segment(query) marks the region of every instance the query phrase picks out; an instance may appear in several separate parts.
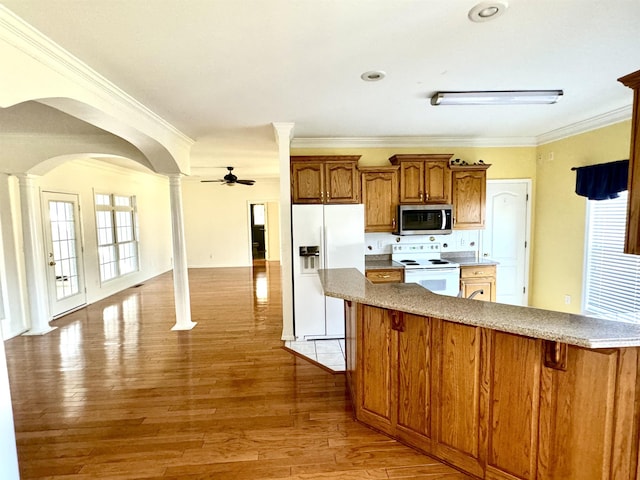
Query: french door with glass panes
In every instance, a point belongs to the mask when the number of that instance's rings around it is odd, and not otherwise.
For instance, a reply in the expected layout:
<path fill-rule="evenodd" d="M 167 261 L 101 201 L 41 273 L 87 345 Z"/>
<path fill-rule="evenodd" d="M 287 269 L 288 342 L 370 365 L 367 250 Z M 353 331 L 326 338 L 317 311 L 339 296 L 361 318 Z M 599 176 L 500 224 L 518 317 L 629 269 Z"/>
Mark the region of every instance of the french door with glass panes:
<path fill-rule="evenodd" d="M 74 194 L 70 194 L 50 192 L 42 192 L 42 210 L 44 222 L 46 264 L 49 290 L 49 300 L 51 316 L 56 317 L 86 304 L 86 295 L 84 275 L 84 268 L 78 196 Z"/>

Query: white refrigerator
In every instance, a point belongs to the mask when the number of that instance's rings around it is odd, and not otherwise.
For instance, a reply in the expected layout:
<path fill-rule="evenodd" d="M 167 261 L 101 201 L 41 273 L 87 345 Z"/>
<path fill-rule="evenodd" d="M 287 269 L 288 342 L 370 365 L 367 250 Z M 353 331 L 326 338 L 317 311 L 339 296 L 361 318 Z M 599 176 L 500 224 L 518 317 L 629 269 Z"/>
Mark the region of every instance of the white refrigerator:
<path fill-rule="evenodd" d="M 318 269 L 341 268 L 357 268 L 364 274 L 364 206 L 360 204 L 320 205 L 292 205 L 292 231 L 294 322 L 296 340 L 308 340 L 320 338 L 344 338 L 344 300 L 324 296 L 318 274 Z"/>

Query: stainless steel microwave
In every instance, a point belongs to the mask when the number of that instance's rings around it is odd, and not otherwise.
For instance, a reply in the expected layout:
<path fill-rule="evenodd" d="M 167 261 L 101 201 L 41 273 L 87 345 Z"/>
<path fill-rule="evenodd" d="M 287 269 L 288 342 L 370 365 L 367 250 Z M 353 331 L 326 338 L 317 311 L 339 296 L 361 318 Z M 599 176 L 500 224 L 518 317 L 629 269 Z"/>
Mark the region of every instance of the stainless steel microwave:
<path fill-rule="evenodd" d="M 443 234 L 448 234 L 452 233 L 452 205 L 448 204 L 432 205 L 398 205 L 397 225 L 398 227 L 395 233 L 399 235 L 420 235 Z"/>

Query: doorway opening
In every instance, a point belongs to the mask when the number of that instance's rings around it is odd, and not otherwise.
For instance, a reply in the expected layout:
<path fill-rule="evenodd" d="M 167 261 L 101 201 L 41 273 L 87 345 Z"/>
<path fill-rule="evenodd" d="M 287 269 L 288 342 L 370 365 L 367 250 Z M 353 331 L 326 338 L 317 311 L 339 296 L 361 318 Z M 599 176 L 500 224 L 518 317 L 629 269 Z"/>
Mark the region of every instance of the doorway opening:
<path fill-rule="evenodd" d="M 251 250 L 253 265 L 256 266 L 263 266 L 266 264 L 267 256 L 267 246 L 266 241 L 267 237 L 266 204 L 262 203 L 251 203 L 250 208 L 251 236 Z"/>

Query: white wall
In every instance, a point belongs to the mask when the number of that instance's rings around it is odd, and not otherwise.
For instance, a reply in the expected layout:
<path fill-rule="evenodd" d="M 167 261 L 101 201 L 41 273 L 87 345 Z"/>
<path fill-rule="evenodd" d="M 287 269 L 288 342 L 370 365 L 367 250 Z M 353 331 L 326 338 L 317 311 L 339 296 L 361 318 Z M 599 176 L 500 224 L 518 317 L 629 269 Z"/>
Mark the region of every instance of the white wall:
<path fill-rule="evenodd" d="M 18 464 L 12 406 L 4 345 L 0 340 L 0 477 L 4 480 L 19 480 L 19 475 Z"/>
<path fill-rule="evenodd" d="M 267 179 L 257 180 L 253 186 L 238 185 L 228 186 L 215 183 L 202 183 L 194 179 L 186 179 L 182 184 L 185 231 L 188 265 L 192 268 L 215 267 L 235 267 L 252 266 L 249 207 L 250 203 L 266 203 L 268 219 L 267 242 L 269 260 L 279 260 L 279 223 L 277 206 L 279 195 L 279 182 L 275 179 Z"/>
<path fill-rule="evenodd" d="M 39 179 L 40 190 L 78 194 L 81 209 L 82 229 L 84 248 L 85 274 L 87 289 L 87 302 L 91 303 L 165 272 L 171 270 L 172 244 L 171 234 L 169 184 L 167 177 L 122 168 L 91 160 L 77 160 L 63 164 Z M 111 193 L 136 196 L 139 228 L 140 271 L 101 284 L 99 274 L 94 203 L 94 193 Z"/>

